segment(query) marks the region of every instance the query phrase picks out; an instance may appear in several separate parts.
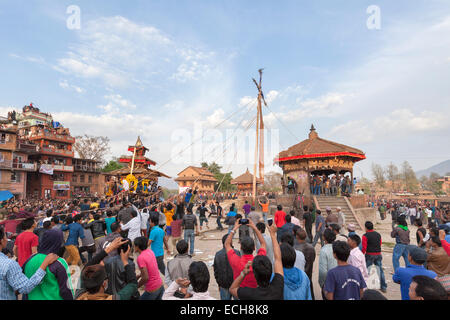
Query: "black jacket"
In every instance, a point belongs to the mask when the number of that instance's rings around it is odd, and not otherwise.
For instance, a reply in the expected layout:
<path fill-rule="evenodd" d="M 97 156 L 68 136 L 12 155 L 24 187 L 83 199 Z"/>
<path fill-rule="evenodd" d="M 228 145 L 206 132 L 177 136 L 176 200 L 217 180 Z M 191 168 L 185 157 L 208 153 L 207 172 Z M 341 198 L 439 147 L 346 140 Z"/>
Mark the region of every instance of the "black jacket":
<path fill-rule="evenodd" d="M 104 259 L 105 269 L 108 276 L 108 286 L 105 291 L 108 294 L 117 295 L 127 284 L 127 272 L 119 255 L 116 255 L 112 257 L 107 257 Z M 131 300 L 138 300 L 140 295 L 137 289 L 133 296 Z M 135 265 L 132 259 L 127 260 L 134 271 L 135 269 Z"/>
<path fill-rule="evenodd" d="M 225 248 L 217 252 L 214 259 L 213 270 L 214 268 L 214 274 L 217 284 L 222 288 L 229 289 L 229 288 L 233 282 L 233 271 L 228 260 L 227 255 Z M 241 256 L 240 252 L 235 249 L 234 250 L 238 256 Z"/>
<path fill-rule="evenodd" d="M 98 220 L 94 220 L 94 221 L 88 224 L 88 225 L 90 228 L 94 239 L 104 236 L 105 236 L 106 225 L 105 222 Z"/>

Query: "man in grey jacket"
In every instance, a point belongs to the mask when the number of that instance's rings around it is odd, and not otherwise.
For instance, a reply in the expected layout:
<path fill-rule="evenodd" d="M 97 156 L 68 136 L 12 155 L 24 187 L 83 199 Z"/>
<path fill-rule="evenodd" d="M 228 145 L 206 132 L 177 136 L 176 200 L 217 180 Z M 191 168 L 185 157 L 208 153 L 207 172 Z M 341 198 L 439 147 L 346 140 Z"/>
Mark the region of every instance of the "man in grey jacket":
<path fill-rule="evenodd" d="M 187 241 L 180 239 L 176 245 L 176 248 L 178 253 L 173 259 L 168 261 L 165 272 L 165 285 L 170 286 L 174 280 L 181 278 L 185 279 L 189 278 L 188 273 L 189 267 L 192 261 L 191 255 L 188 255 L 188 249 L 189 247 Z"/>

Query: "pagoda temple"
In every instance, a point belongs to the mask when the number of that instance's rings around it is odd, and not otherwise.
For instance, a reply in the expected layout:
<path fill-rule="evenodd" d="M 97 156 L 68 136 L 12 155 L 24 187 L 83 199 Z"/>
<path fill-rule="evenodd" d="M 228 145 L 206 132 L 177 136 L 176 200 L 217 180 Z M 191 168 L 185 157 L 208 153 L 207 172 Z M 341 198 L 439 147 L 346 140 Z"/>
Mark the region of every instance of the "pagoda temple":
<path fill-rule="evenodd" d="M 111 176 L 115 176 L 121 181 L 125 178 L 131 173 L 139 180 L 143 179 L 147 179 L 150 181 L 157 181 L 158 177 L 162 177 L 171 178 L 163 173 L 149 168 L 151 167 L 149 166 L 156 165 L 156 162 L 146 157 L 146 152 L 150 150 L 144 146 L 139 136 L 134 146 L 133 145 L 128 147 L 128 151 L 133 154 L 130 156 L 123 155 L 119 158 L 119 162 L 123 164 L 127 164 L 123 168 L 106 173 L 106 174 Z"/>
<path fill-rule="evenodd" d="M 355 163 L 366 158 L 364 152 L 358 149 L 320 138 L 312 124 L 308 139 L 304 140 L 284 151 L 280 152 L 275 161 L 283 170 L 283 177 L 285 181 L 287 177 L 294 179 L 298 185 L 297 191 L 306 196 L 310 196 L 310 188 L 309 184 L 311 175 L 325 175 L 350 173 L 353 181 L 353 167 Z"/>
<path fill-rule="evenodd" d="M 253 177 L 254 177 L 249 171 L 247 167 L 247 171 L 243 174 L 237 177 L 229 182 L 233 185 L 236 185 L 239 192 L 250 193 L 254 192 L 253 191 Z M 257 187 L 261 184 L 261 180 L 257 178 L 256 181 Z"/>

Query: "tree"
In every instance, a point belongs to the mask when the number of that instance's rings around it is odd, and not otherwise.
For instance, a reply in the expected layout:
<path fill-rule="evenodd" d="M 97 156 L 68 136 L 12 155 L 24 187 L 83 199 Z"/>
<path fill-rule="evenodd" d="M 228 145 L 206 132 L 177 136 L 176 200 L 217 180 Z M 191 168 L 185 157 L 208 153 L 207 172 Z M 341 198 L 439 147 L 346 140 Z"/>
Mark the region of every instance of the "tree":
<path fill-rule="evenodd" d="M 438 180 L 440 177 L 440 175 L 436 173 L 432 172 L 433 173 L 430 173 L 429 177 L 423 176 L 420 178 L 420 182 L 423 189 L 433 192 L 435 195 L 439 195 L 444 194 L 442 187 L 443 182 Z"/>
<path fill-rule="evenodd" d="M 419 187 L 419 182 L 414 171 L 408 161 L 404 161 L 402 164 L 400 173 L 402 181 L 406 190 L 410 192 L 417 192 Z"/>
<path fill-rule="evenodd" d="M 384 171 L 381 165 L 373 163 L 372 164 L 372 173 L 375 179 L 375 182 L 378 187 L 384 188 L 385 186 L 385 180 Z"/>
<path fill-rule="evenodd" d="M 365 194 L 372 195 L 372 186 L 370 180 L 368 180 L 368 179 L 364 177 L 360 179 L 359 184 L 363 190 Z"/>
<path fill-rule="evenodd" d="M 201 164 L 202 168 L 208 169 L 214 176 L 218 181 L 216 184 L 215 189 L 218 192 L 225 192 L 234 191 L 236 190 L 236 186 L 231 184 L 232 176 L 232 172 L 224 173 L 221 172 L 222 167 L 217 164 L 218 163 L 213 162 L 210 164 L 204 162 L 202 163 Z"/>
<path fill-rule="evenodd" d="M 392 192 L 397 191 L 397 190 L 399 183 L 399 171 L 397 166 L 391 162 L 388 166 L 384 169 L 385 175 L 388 181 L 390 181 L 390 191 Z"/>
<path fill-rule="evenodd" d="M 260 188 L 261 191 L 270 192 L 276 192 L 281 191 L 282 188 L 281 183 L 282 174 L 275 172 L 270 172 L 264 175 L 264 184 Z"/>
<path fill-rule="evenodd" d="M 118 162 L 117 158 L 114 158 L 108 162 L 102 169 L 102 172 L 109 172 L 123 168 L 124 166 Z"/>
<path fill-rule="evenodd" d="M 90 136 L 85 134 L 84 136 L 79 136 L 75 137 L 76 141 L 73 145 L 74 150 L 76 151 L 81 159 L 87 159 L 99 161 L 103 165 L 105 162 L 105 156 L 109 153 L 110 149 L 109 143 L 110 141 L 108 137 L 102 136 Z"/>

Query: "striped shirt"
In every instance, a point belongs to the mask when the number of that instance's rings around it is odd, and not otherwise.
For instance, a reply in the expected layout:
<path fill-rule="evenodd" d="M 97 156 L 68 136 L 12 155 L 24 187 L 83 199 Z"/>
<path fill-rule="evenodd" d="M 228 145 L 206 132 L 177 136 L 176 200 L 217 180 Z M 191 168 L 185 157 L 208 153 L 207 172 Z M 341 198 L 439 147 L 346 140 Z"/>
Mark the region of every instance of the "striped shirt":
<path fill-rule="evenodd" d="M 8 258 L 7 256 L 0 252 L 0 300 L 16 300 L 15 290 L 22 294 L 27 294 L 30 292 L 39 284 L 46 274 L 46 272 L 40 268 L 34 274 L 30 279 L 23 274 L 22 269 L 17 262 L 13 260 Z"/>

